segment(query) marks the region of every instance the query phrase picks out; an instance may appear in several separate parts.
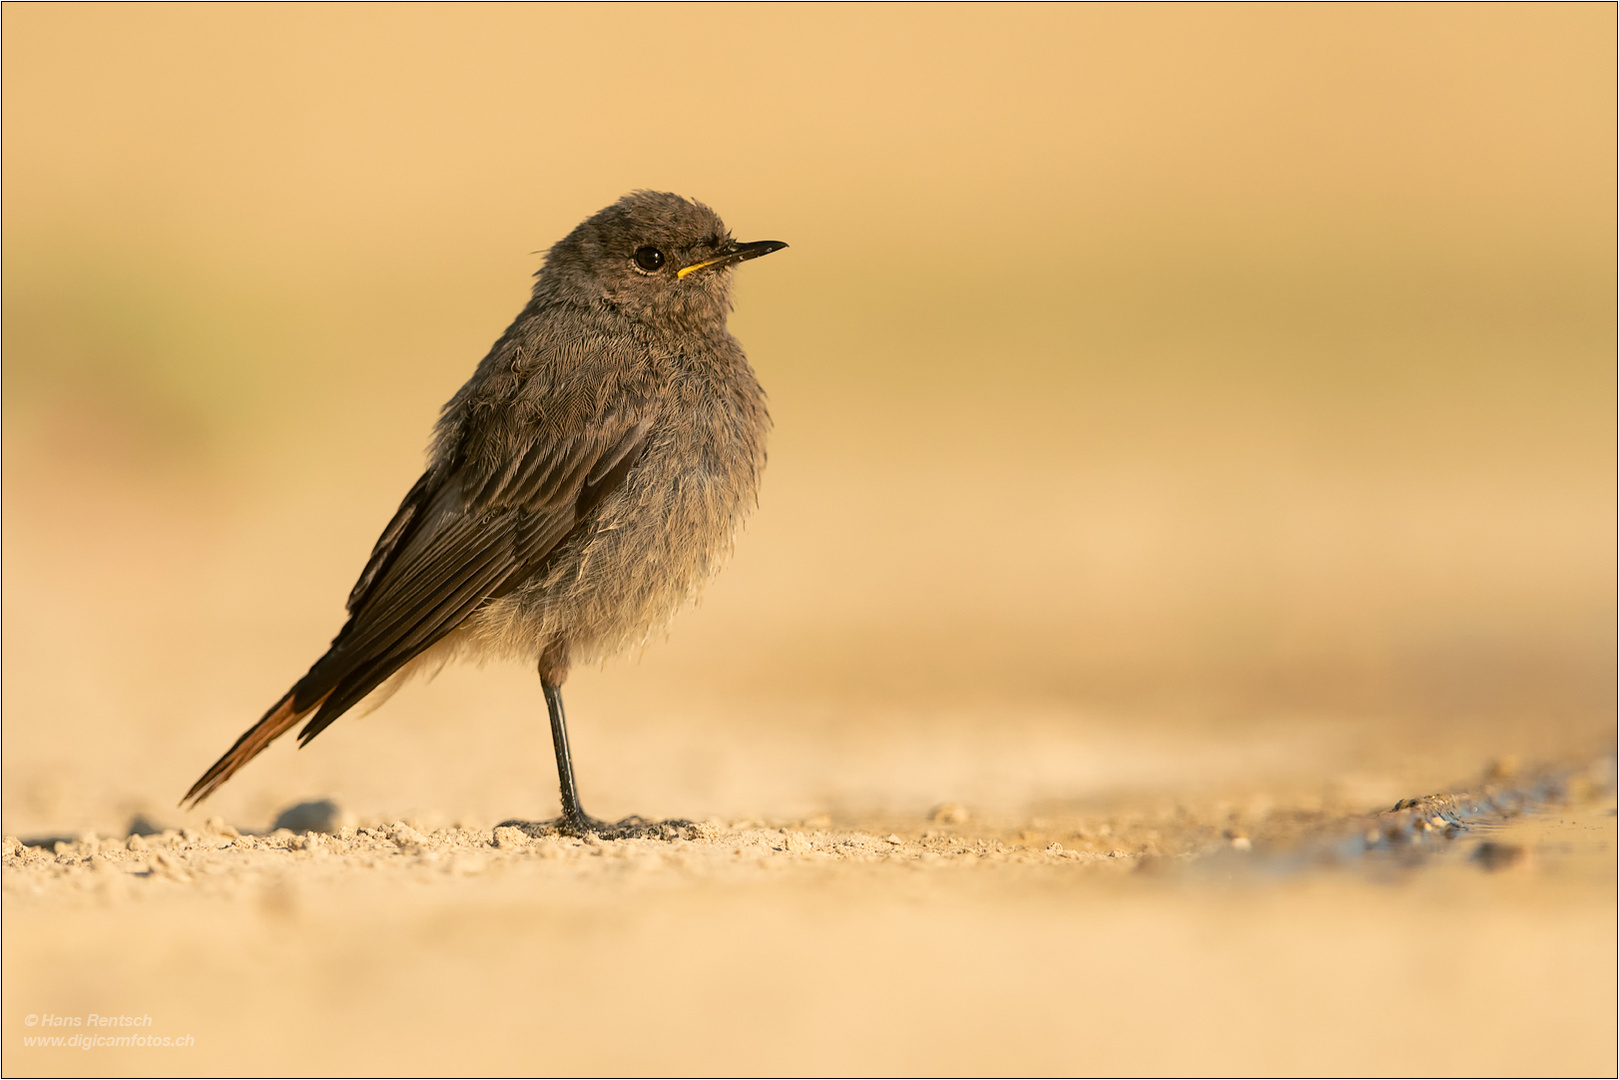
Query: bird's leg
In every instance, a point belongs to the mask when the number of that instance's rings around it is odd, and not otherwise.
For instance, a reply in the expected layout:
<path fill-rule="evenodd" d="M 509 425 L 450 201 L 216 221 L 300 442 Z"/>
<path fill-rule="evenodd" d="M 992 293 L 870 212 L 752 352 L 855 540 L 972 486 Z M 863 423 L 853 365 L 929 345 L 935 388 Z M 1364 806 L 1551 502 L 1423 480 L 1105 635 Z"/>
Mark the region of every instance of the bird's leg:
<path fill-rule="evenodd" d="M 692 823 L 684 821 L 650 822 L 636 816 L 612 823 L 593 818 L 584 812 L 578 794 L 571 757 L 560 687 L 567 674 L 568 660 L 566 643 L 557 642 L 546 648 L 539 662 L 542 687 L 548 710 L 559 783 L 562 815 L 551 822 L 506 821 L 501 826 L 514 826 L 535 837 L 559 834 L 581 838 L 621 839 L 650 837 L 670 839 L 679 837 L 680 829 Z"/>
<path fill-rule="evenodd" d="M 614 826 L 589 816 L 583 811 L 578 795 L 568 739 L 560 685 L 546 680 L 542 675 L 542 687 L 548 710 L 559 782 L 562 813 L 556 824 L 559 832 L 580 837 L 591 834 L 600 836 L 612 831 Z"/>
<path fill-rule="evenodd" d="M 561 690 L 569 669 L 569 652 L 566 640 L 556 638 L 543 651 L 537 664 L 548 712 L 559 782 L 562 814 L 555 824 L 557 831 L 582 838 L 588 835 L 603 835 L 612 828 L 609 824 L 592 818 L 583 811 L 578 795 L 568 739 Z"/>

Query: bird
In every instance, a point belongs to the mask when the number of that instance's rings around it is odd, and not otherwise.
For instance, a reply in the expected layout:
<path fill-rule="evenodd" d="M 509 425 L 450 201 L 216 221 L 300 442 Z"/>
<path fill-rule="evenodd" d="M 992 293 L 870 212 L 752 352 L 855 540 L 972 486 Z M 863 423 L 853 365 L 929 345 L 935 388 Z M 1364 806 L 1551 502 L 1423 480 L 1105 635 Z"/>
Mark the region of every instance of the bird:
<path fill-rule="evenodd" d="M 640 189 L 586 219 L 547 251 L 527 304 L 442 410 L 428 449 L 426 467 L 383 530 L 346 602 L 348 617 L 327 651 L 187 792 L 181 804 L 196 806 L 280 736 L 301 722 L 300 748 L 365 699 L 381 700 L 412 675 L 455 659 L 514 659 L 536 665 L 550 723 L 562 814 L 552 822 L 506 822 L 535 833 L 607 838 L 646 834 L 657 825 L 635 817 L 607 823 L 584 813 L 575 779 L 561 691 L 571 666 L 599 661 L 646 640 L 692 600 L 725 559 L 747 513 L 756 505 L 770 423 L 763 388 L 727 324 L 734 267 L 788 246 L 780 241 L 737 242 L 713 209 L 678 195 Z"/>

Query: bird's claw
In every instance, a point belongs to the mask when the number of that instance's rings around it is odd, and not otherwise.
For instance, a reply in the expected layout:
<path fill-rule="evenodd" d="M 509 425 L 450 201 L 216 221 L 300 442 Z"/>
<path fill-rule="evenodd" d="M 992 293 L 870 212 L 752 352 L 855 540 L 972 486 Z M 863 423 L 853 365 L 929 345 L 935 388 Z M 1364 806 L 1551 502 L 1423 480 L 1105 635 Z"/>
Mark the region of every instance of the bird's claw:
<path fill-rule="evenodd" d="M 581 839 L 613 840 L 648 839 L 671 841 L 691 838 L 695 823 L 684 819 L 653 821 L 634 815 L 615 822 L 607 822 L 581 813 L 543 821 L 526 821 L 514 819 L 502 822 L 498 827 L 514 827 L 533 838 L 566 836 Z"/>

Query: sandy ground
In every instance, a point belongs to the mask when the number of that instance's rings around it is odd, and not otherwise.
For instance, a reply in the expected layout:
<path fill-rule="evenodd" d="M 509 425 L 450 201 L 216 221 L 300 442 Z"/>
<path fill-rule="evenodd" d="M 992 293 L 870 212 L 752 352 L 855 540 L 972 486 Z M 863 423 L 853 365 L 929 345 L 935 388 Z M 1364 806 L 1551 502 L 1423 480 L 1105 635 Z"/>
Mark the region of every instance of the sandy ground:
<path fill-rule="evenodd" d="M 1306 1073 L 1605 1074 L 1615 1069 L 1614 797 L 1611 761 L 1592 763 L 1510 773 L 1510 762 L 1466 789 L 1368 813 L 1329 799 L 1115 800 L 1113 806 L 984 819 L 960 803 L 937 806 L 927 818 L 703 822 L 662 840 L 591 842 L 398 821 L 249 836 L 215 817 L 199 828 L 5 844 L 7 1074 L 625 1073 Z M 174 1042 L 161 1047 L 82 1044 L 131 1033 Z M 95 1017 L 133 1018 L 134 1027 L 100 1026 Z"/>

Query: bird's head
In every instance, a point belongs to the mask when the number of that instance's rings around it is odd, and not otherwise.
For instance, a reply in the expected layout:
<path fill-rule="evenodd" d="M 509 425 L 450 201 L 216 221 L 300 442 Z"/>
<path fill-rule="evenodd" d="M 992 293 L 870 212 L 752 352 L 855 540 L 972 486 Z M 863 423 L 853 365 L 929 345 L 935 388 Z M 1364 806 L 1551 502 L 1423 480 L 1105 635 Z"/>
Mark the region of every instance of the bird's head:
<path fill-rule="evenodd" d="M 549 251 L 535 287 L 536 296 L 550 296 L 564 301 L 608 304 L 628 316 L 662 329 L 701 329 L 723 325 L 729 309 L 730 269 L 739 263 L 787 247 L 780 241 L 736 242 L 720 218 L 708 206 L 668 193 L 638 190 L 587 219 Z"/>

